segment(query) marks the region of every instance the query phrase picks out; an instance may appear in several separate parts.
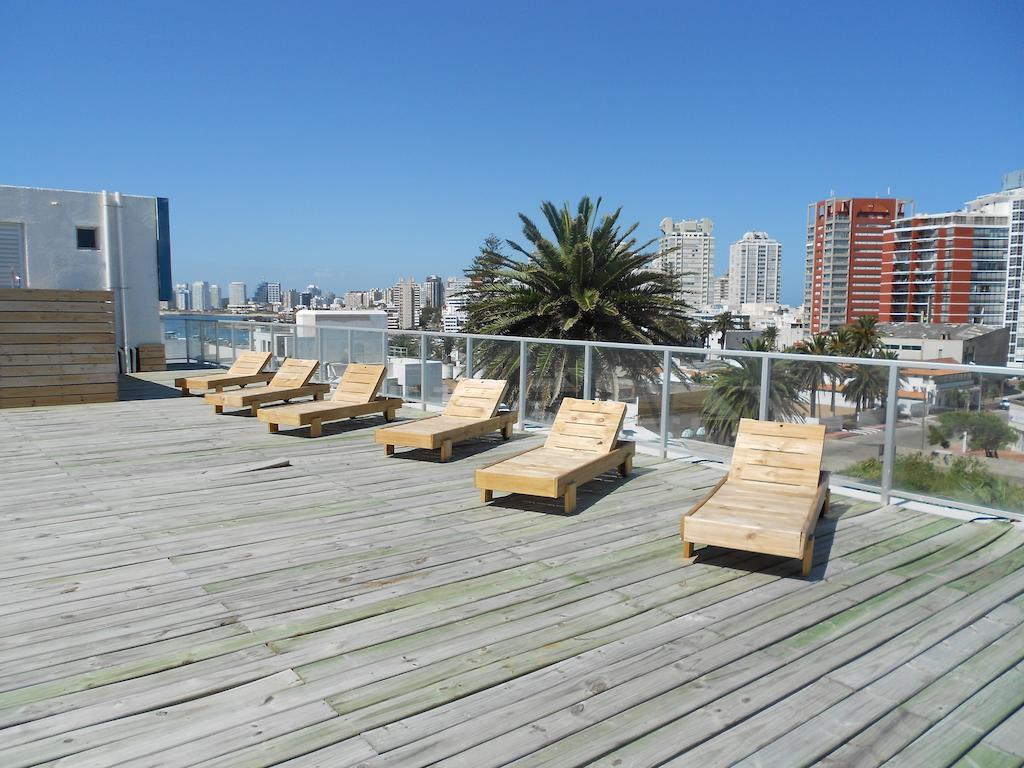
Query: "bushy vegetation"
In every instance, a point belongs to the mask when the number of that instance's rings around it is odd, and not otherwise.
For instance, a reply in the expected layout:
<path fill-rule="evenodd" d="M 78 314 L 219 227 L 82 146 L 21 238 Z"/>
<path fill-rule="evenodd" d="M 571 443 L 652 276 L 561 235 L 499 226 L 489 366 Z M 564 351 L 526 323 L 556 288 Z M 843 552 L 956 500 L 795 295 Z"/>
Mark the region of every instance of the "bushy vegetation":
<path fill-rule="evenodd" d="M 993 474 L 977 459 L 969 457 L 955 457 L 948 466 L 926 456 L 915 454 L 896 455 L 893 488 L 923 494 L 951 499 L 1013 511 L 1024 511 L 1024 487 L 1005 478 Z M 857 463 L 843 470 L 842 474 L 880 484 L 883 463 L 875 457 Z"/>
<path fill-rule="evenodd" d="M 998 415 L 987 412 L 970 412 L 956 411 L 941 414 L 938 419 L 938 424 L 929 426 L 928 438 L 931 445 L 939 444 L 947 448 L 952 440 L 966 432 L 968 436 L 968 446 L 970 450 L 984 451 L 986 456 L 998 458 L 998 450 L 1014 442 L 1018 434 Z"/>

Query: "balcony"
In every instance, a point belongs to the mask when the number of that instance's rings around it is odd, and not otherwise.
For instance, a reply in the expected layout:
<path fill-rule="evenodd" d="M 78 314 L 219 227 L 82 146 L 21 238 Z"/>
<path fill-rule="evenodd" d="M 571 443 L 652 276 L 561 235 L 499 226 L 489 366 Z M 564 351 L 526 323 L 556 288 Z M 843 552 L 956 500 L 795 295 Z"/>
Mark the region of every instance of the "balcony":
<path fill-rule="evenodd" d="M 653 765 L 675 760 L 704 765 L 813 763 L 878 763 L 893 755 L 919 764 L 953 732 L 968 731 L 977 754 L 1012 753 L 1019 713 L 1024 534 L 1012 523 L 932 514 L 916 503 L 837 485 L 828 517 L 818 523 L 815 567 L 809 580 L 799 579 L 796 562 L 704 547 L 693 562 L 680 558 L 678 516 L 721 477 L 729 447 L 678 436 L 692 414 L 689 392 L 674 374 L 644 387 L 664 394 L 648 409 L 642 389 L 618 373 L 603 379 L 602 360 L 613 345 L 579 347 L 581 388 L 637 400 L 627 429 L 646 450 L 630 479 L 608 476 L 580 489 L 578 515 L 565 517 L 556 503 L 512 495 L 483 506 L 471 484 L 474 469 L 540 443 L 546 416 L 525 386 L 522 430 L 510 443 L 486 439 L 457 445 L 451 463 L 417 450 L 387 458 L 372 439 L 374 418 L 325 426 L 321 439 L 286 431 L 270 435 L 252 417 L 213 414 L 200 398 L 180 398 L 167 384 L 181 371 L 141 374 L 126 380 L 122 402 L 0 411 L 5 477 L 3 607 L 9 618 L 4 625 L 0 741 L 3 765 L 272 765 L 500 765 L 521 759 L 529 763 Z M 402 354 L 429 360 L 447 353 L 416 334 L 344 329 L 304 340 L 270 327 L 269 343 L 322 352 L 328 376 L 349 357 Z M 917 437 L 911 423 L 829 439 L 827 460 L 834 466 L 882 447 L 904 451 Z M 217 339 L 256 344 L 264 336 L 217 326 L 186 342 L 193 357 L 234 354 Z M 427 395 L 398 416 L 416 419 L 446 396 L 423 365 L 418 389 Z M 484 361 L 489 339 L 451 335 L 453 350 Z M 682 373 L 713 353 L 669 351 L 667 371 Z M 530 360 L 542 360 L 543 341 L 503 341 Z M 766 392 L 786 359 L 739 355 L 766 364 Z"/>

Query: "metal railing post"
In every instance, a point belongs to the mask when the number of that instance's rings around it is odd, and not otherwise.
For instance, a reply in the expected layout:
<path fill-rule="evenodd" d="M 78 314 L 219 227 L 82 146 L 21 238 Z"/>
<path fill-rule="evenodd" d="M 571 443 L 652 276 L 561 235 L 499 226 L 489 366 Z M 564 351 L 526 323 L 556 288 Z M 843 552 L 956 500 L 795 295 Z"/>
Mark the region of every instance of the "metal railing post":
<path fill-rule="evenodd" d="M 215 320 L 214 323 L 214 331 L 215 357 L 215 362 L 217 366 L 221 366 L 220 349 L 220 339 L 219 330 L 220 326 L 219 321 Z"/>
<path fill-rule="evenodd" d="M 185 358 L 186 364 L 191 362 L 190 345 L 190 333 L 189 320 L 186 318 L 184 322 L 185 350 Z"/>
<path fill-rule="evenodd" d="M 771 379 L 772 358 L 765 357 L 761 359 L 761 371 L 759 401 L 759 420 L 765 421 L 769 419 L 769 410 Z"/>
<path fill-rule="evenodd" d="M 427 405 L 427 375 L 426 371 L 427 363 L 427 346 L 428 338 L 424 335 L 420 335 L 420 382 L 421 408 L 426 411 Z"/>
<path fill-rule="evenodd" d="M 233 322 L 230 327 L 230 341 L 232 352 L 232 361 L 236 360 L 238 356 L 237 341 L 237 330 Z"/>
<path fill-rule="evenodd" d="M 899 371 L 897 365 L 891 365 L 889 369 L 889 375 L 886 406 L 886 418 L 884 438 L 883 460 L 881 477 L 880 500 L 883 505 L 889 504 L 892 488 L 895 457 L 895 435 L 898 404 Z"/>
<path fill-rule="evenodd" d="M 672 356 L 670 350 L 665 350 L 663 354 L 663 377 L 661 399 L 661 416 L 660 421 L 661 453 L 662 459 L 667 458 L 667 454 L 669 434 L 670 403 L 671 389 L 671 374 Z"/>
<path fill-rule="evenodd" d="M 584 359 L 583 364 L 584 368 L 583 375 L 584 379 L 583 384 L 583 399 L 593 399 L 593 383 L 592 379 L 593 349 L 592 345 L 588 343 L 584 348 Z"/>
<path fill-rule="evenodd" d="M 474 338 L 471 336 L 466 339 L 466 356 L 464 368 L 464 377 L 468 378 L 472 378 L 474 373 L 473 368 Z"/>
<path fill-rule="evenodd" d="M 388 341 L 387 330 L 382 330 L 381 333 L 382 334 L 381 341 L 382 363 L 386 366 L 388 363 Z"/>
<path fill-rule="evenodd" d="M 517 428 L 521 431 L 525 429 L 526 394 L 527 384 L 528 348 L 526 341 L 520 341 L 519 360 L 519 408 Z"/>
<path fill-rule="evenodd" d="M 315 331 L 317 340 L 320 381 L 327 381 L 326 373 L 324 369 L 325 365 L 324 342 L 323 333 L 324 329 L 316 328 Z"/>
<path fill-rule="evenodd" d="M 346 363 L 350 365 L 353 361 L 352 353 L 353 345 L 353 333 L 350 327 L 347 331 L 347 356 Z"/>

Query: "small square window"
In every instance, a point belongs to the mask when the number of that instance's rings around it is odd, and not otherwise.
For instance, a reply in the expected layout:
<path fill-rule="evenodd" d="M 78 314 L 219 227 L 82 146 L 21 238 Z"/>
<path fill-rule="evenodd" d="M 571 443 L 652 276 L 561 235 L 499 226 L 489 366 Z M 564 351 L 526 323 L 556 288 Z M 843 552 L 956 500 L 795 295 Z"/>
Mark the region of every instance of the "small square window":
<path fill-rule="evenodd" d="M 96 228 L 84 228 L 80 227 L 76 229 L 77 237 L 77 249 L 97 250 L 97 232 Z"/>

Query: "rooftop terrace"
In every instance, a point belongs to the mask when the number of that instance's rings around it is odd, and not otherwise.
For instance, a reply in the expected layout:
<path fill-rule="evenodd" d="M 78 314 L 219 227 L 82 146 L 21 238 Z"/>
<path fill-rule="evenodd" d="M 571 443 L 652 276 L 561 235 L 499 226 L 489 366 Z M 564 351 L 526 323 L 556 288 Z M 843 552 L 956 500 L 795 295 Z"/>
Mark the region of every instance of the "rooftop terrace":
<path fill-rule="evenodd" d="M 537 435 L 462 443 L 446 465 L 424 451 L 408 451 L 387 459 L 371 439 L 375 418 L 329 425 L 319 440 L 286 431 L 271 436 L 252 417 L 213 414 L 198 398 L 182 399 L 158 384 L 134 381 L 132 393 L 152 400 L 0 411 L 0 451 L 4 477 L 0 510 L 0 766 L 416 766 L 879 765 L 1022 765 L 1024 751 L 1024 533 L 1004 522 L 963 521 L 838 496 L 817 529 L 816 565 L 809 580 L 799 579 L 797 562 L 704 547 L 693 562 L 681 558 L 679 515 L 721 476 L 720 466 L 638 456 L 636 474 L 624 481 L 611 475 L 580 490 L 578 515 L 564 517 L 558 504 L 513 495 L 482 506 L 471 481 L 474 468 L 541 442 Z"/>

